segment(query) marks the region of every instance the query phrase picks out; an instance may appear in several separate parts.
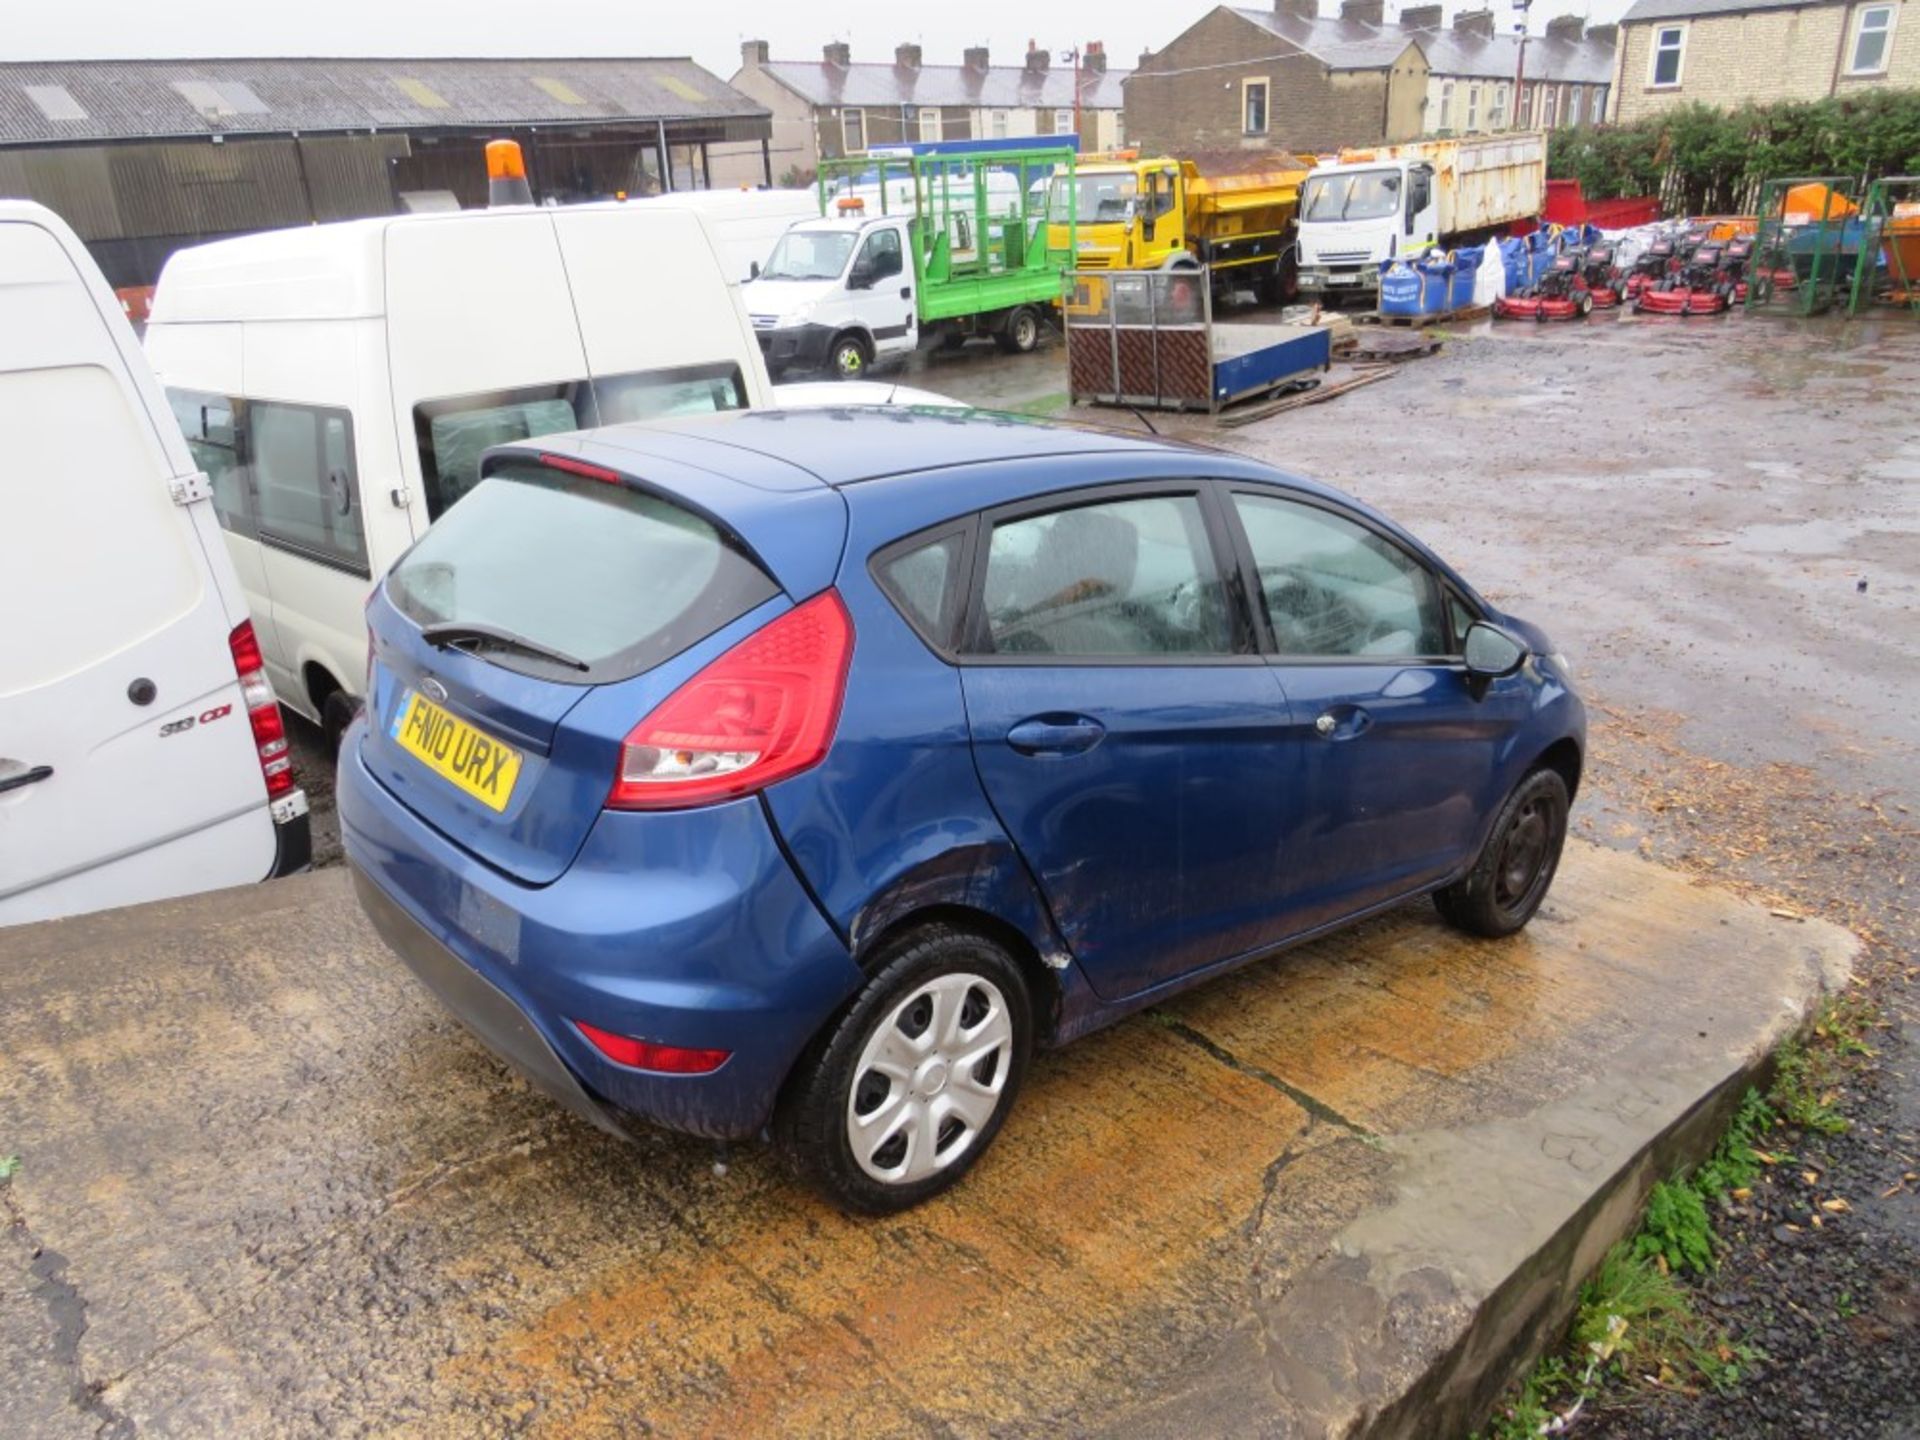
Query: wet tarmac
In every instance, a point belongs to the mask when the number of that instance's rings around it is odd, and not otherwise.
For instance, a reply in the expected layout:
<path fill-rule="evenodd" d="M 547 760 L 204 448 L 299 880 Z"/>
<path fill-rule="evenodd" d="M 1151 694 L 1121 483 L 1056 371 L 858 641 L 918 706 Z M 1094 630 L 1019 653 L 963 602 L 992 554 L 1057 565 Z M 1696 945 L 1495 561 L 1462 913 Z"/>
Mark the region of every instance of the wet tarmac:
<path fill-rule="evenodd" d="M 1585 845 L 1570 853 L 1547 909 L 1522 938 L 1467 942 L 1420 905 L 1229 978 L 1040 1061 L 997 1149 L 958 1192 L 900 1218 L 862 1223 L 828 1210 L 758 1147 L 735 1152 L 723 1176 L 710 1146 L 657 1135 L 623 1147 L 528 1091 L 441 1014 L 369 932 L 338 869 L 270 886 L 0 933 L 0 1110 L 23 1164 L 9 1187 L 1 1350 L 23 1358 L 0 1382 L 12 1436 L 64 1435 L 77 1418 L 122 1434 L 963 1435 L 1169 1430 L 1168 1395 L 1219 1432 L 1313 1433 L 1383 1400 L 1462 1334 L 1477 1306 L 1645 1145 L 1756 1056 L 1845 965 L 1850 943 L 1831 927 L 1790 925 L 1630 857 Z M 1334 1335 L 1313 1296 L 1329 1285 L 1357 1314 Z"/>

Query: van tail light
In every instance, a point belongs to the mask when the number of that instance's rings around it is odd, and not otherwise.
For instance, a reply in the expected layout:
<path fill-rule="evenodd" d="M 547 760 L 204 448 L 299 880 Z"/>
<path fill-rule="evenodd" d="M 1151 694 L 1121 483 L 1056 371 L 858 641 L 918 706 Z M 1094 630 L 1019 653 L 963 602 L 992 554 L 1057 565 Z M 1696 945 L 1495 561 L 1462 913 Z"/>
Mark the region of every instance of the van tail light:
<path fill-rule="evenodd" d="M 275 799 L 294 790 L 294 779 L 284 721 L 264 668 L 264 661 L 251 620 L 241 622 L 230 634 L 230 648 L 241 687 L 243 703 L 249 719 L 269 798 Z"/>
<path fill-rule="evenodd" d="M 852 623 L 836 591 L 829 590 L 784 614 L 733 647 L 687 681 L 633 728 L 623 743 L 608 807 L 635 810 L 687 808 L 751 794 L 818 764 L 828 751 L 839 717 L 854 640 Z"/>
<path fill-rule="evenodd" d="M 730 1058 L 730 1050 L 694 1049 L 654 1043 L 605 1031 L 583 1021 L 575 1020 L 574 1025 L 597 1050 L 617 1063 L 637 1069 L 669 1074 L 708 1074 L 716 1070 Z"/>

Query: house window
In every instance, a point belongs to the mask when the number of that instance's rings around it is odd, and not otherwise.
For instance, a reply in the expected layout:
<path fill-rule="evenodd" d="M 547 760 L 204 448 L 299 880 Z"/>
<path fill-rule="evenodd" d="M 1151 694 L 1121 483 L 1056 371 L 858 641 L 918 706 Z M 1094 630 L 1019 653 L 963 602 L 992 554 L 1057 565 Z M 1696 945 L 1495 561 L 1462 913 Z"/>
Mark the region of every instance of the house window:
<path fill-rule="evenodd" d="M 1489 114 L 1489 128 L 1496 130 L 1503 129 L 1506 124 L 1506 114 L 1509 95 L 1508 87 L 1504 82 L 1495 87 Z"/>
<path fill-rule="evenodd" d="M 1543 128 L 1550 129 L 1555 127 L 1557 120 L 1557 110 L 1558 92 L 1557 87 L 1550 85 L 1544 87 L 1543 115 L 1542 122 Z"/>
<path fill-rule="evenodd" d="M 1677 25 L 1659 27 L 1655 30 L 1650 61 L 1649 87 L 1677 87 L 1680 82 L 1686 27 Z"/>
<path fill-rule="evenodd" d="M 1855 27 L 1848 75 L 1880 74 L 1886 71 L 1895 7 L 1891 5 L 1864 6 L 1856 12 Z"/>
<path fill-rule="evenodd" d="M 863 111 L 856 109 L 847 109 L 842 112 L 843 150 L 845 154 L 855 154 L 864 152 L 866 148 Z"/>
<path fill-rule="evenodd" d="M 924 142 L 938 142 L 941 138 L 941 112 L 935 108 L 921 108 L 918 113 L 918 125 L 919 139 Z"/>
<path fill-rule="evenodd" d="M 1008 134 L 1008 112 L 1004 110 L 996 110 L 992 112 L 991 125 L 991 133 L 993 138 L 1000 139 L 1006 138 Z"/>
<path fill-rule="evenodd" d="M 1054 112 L 1054 133 L 1064 135 L 1075 133 L 1074 112 L 1070 109 L 1059 109 Z"/>
<path fill-rule="evenodd" d="M 1443 131 L 1451 128 L 1455 86 L 1452 80 L 1442 82 L 1439 103 L 1439 111 L 1435 128 Z"/>
<path fill-rule="evenodd" d="M 1473 132 L 1478 130 L 1481 98 L 1481 86 L 1473 83 L 1468 90 L 1468 104 L 1465 127 L 1468 132 Z"/>
<path fill-rule="evenodd" d="M 1568 124 L 1575 126 L 1581 125 L 1585 117 L 1586 92 L 1585 87 L 1576 86 L 1572 87 L 1568 118 Z"/>
<path fill-rule="evenodd" d="M 1243 131 L 1247 134 L 1265 134 L 1268 128 L 1268 102 L 1269 88 L 1267 80 L 1249 80 L 1243 82 Z"/>

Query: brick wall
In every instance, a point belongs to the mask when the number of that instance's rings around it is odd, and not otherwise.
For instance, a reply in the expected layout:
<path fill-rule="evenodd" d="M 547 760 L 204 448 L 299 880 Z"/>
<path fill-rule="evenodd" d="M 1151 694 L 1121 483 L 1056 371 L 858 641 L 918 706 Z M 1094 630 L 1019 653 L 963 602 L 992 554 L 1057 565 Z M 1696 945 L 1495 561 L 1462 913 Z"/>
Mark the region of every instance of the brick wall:
<path fill-rule="evenodd" d="M 1419 135 L 1428 69 L 1413 46 L 1396 62 L 1391 80 L 1387 71 L 1329 73 L 1322 64 L 1279 37 L 1222 7 L 1214 10 L 1141 64 L 1127 84 L 1124 124 L 1127 145 L 1174 154 L 1235 147 L 1319 150 Z M 1262 135 L 1245 134 L 1242 113 L 1243 81 L 1264 79 L 1269 83 L 1268 130 Z"/>
<path fill-rule="evenodd" d="M 1699 101 L 1728 109 L 1746 101 L 1811 100 L 1874 85 L 1920 86 L 1920 36 L 1909 32 L 1920 19 L 1912 0 L 1900 0 L 1886 74 L 1872 77 L 1847 77 L 1857 4 L 1818 5 L 1796 10 L 1700 17 L 1684 21 L 1634 23 L 1621 28 L 1614 119 L 1629 123 L 1677 104 Z M 1651 88 L 1649 63 L 1656 32 L 1676 23 L 1686 31 L 1679 85 L 1669 88 Z"/>

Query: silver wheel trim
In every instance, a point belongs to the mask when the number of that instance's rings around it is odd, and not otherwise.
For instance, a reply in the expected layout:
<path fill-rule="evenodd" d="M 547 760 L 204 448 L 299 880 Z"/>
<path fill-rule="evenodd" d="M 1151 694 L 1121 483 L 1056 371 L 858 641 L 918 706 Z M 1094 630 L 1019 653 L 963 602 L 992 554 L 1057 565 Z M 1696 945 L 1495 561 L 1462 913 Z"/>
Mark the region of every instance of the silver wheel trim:
<path fill-rule="evenodd" d="M 854 1158 L 867 1175 L 887 1185 L 918 1182 L 947 1168 L 972 1148 L 1000 1105 L 1012 1061 L 1013 1029 L 1005 997 L 995 984 L 977 975 L 963 972 L 940 976 L 913 989 L 873 1028 L 854 1067 L 846 1104 L 847 1139 Z M 856 1109 L 869 1075 L 886 1080 L 886 1098 L 862 1116 Z M 931 1004 L 931 1019 L 916 1036 L 902 1027 L 924 999 Z M 966 998 L 971 992 L 986 1006 L 972 1024 L 962 1024 Z M 898 1137 L 904 1137 L 904 1148 L 889 1166 L 874 1158 Z M 963 1127 L 942 1148 L 938 1141 L 951 1120 Z"/>
<path fill-rule="evenodd" d="M 851 342 L 845 342 L 836 349 L 836 369 L 842 376 L 850 376 L 858 374 L 864 366 L 864 355 L 858 346 Z"/>
<path fill-rule="evenodd" d="M 1028 311 L 1016 317 L 1013 334 L 1017 346 L 1023 350 L 1032 348 L 1037 342 L 1038 320 Z"/>

